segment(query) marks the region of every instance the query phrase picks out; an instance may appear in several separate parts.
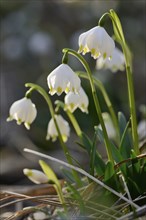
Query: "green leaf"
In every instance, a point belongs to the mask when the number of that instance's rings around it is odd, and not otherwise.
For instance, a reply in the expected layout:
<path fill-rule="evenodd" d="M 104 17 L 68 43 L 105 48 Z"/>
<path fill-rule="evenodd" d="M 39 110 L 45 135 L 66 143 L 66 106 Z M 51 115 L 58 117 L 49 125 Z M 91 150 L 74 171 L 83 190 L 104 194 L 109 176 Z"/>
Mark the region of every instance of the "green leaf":
<path fill-rule="evenodd" d="M 133 173 L 139 173 L 140 171 L 140 166 L 141 168 L 140 161 L 141 160 L 137 160 L 139 159 L 135 157 L 137 156 L 134 151 L 133 149 L 131 152 L 131 156 L 132 160 L 131 160 L 133 171 Z"/>
<path fill-rule="evenodd" d="M 130 155 L 132 147 L 130 138 L 131 134 L 131 130 L 129 130 L 129 127 L 130 121 L 128 122 L 127 123 L 122 135 L 119 148 L 121 153 L 122 154 L 124 159 L 126 159 L 130 157 Z"/>
<path fill-rule="evenodd" d="M 122 112 L 118 112 L 118 117 L 120 132 L 120 138 L 122 138 L 123 133 L 126 127 L 127 123 L 126 119 L 123 113 Z"/>
<path fill-rule="evenodd" d="M 69 191 L 70 189 L 71 195 L 79 204 L 80 210 L 82 212 L 84 212 L 84 202 L 82 196 L 81 197 L 80 192 L 78 192 L 74 186 L 72 184 L 68 183 L 67 184 Z"/>
<path fill-rule="evenodd" d="M 111 149 L 114 160 L 118 163 L 121 163 L 119 162 L 123 161 L 123 157 L 121 153 L 119 148 L 117 148 L 111 141 L 110 143 Z M 124 175 L 126 175 L 127 167 L 126 169 L 126 164 L 121 164 L 119 167 L 119 168 L 123 174 Z"/>
<path fill-rule="evenodd" d="M 140 174 L 140 178 L 139 179 L 141 183 L 141 187 L 142 193 L 146 192 L 146 181 L 142 181 L 145 180 L 146 180 L 146 159 L 144 159 L 144 162 L 142 166 L 141 167 Z"/>
<path fill-rule="evenodd" d="M 62 172 L 65 177 L 65 180 L 66 178 L 69 182 L 74 183 L 75 181 L 73 176 L 71 172 L 70 171 L 63 168 L 61 168 L 61 170 Z"/>
<path fill-rule="evenodd" d="M 125 40 L 122 27 L 120 20 L 118 16 L 112 8 L 110 11 L 110 15 L 112 16 L 112 20 L 114 32 L 116 37 L 118 41 L 123 41 L 121 42 L 125 43 Z"/>
<path fill-rule="evenodd" d="M 111 161 L 108 161 L 106 165 L 106 168 L 104 177 L 104 181 L 106 181 L 110 179 L 115 173 L 115 171 L 113 165 Z"/>
<path fill-rule="evenodd" d="M 105 164 L 103 160 L 97 150 L 96 150 L 95 154 L 94 165 L 95 167 L 94 168 L 96 169 L 97 175 L 102 176 L 104 174 L 105 170 Z M 93 144 L 89 137 L 84 133 L 82 133 L 81 140 L 82 140 L 82 144 L 78 144 L 81 146 L 85 149 L 86 149 L 90 157 L 90 155 Z"/>
<path fill-rule="evenodd" d="M 110 11 L 110 13 L 113 26 L 114 33 L 117 41 L 121 46 L 126 57 L 128 58 L 127 63 L 127 64 L 131 66 L 132 64 L 132 55 L 130 50 L 125 40 L 125 39 L 122 27 L 120 20 L 118 16 L 112 8 Z"/>
<path fill-rule="evenodd" d="M 96 148 L 96 135 L 94 135 L 94 139 L 90 150 L 90 173 L 93 177 L 94 175 L 95 162 Z"/>
<path fill-rule="evenodd" d="M 102 158 L 100 154 L 97 152 L 96 153 L 95 157 L 95 161 L 94 165 L 95 163 L 95 167 L 97 174 L 97 175 L 102 176 L 104 174 L 105 170 L 105 163 Z"/>
<path fill-rule="evenodd" d="M 57 193 L 62 204 L 64 204 L 64 198 L 62 192 L 61 185 L 56 175 L 53 170 L 49 167 L 47 163 L 42 160 L 39 160 L 39 163 L 42 169 L 49 179 L 49 180 L 53 182 L 54 184 L 53 183 L 55 190 L 56 188 Z"/>
<path fill-rule="evenodd" d="M 117 178 L 116 172 L 114 168 L 113 163 L 110 161 L 108 161 L 106 165 L 105 175 L 104 176 L 104 180 L 105 184 L 106 184 L 114 189 L 119 191 L 120 186 L 119 182 Z"/>
<path fill-rule="evenodd" d="M 120 147 L 119 145 L 121 155 L 123 156 L 123 159 L 126 159 L 130 157 L 132 143 L 130 142 L 132 142 L 131 135 L 131 130 L 129 128 L 130 121 L 128 122 L 127 122 L 125 117 L 123 113 L 121 112 L 118 113 L 118 117 L 120 132 Z"/>
<path fill-rule="evenodd" d="M 56 175 L 53 170 L 49 167 L 47 163 L 46 164 L 43 160 L 39 160 L 39 163 L 42 169 L 47 176 L 49 180 L 56 184 L 56 185 L 60 187 L 60 183 L 59 180 L 58 180 Z"/>
<path fill-rule="evenodd" d="M 93 127 L 95 128 L 96 134 L 97 135 L 100 142 L 103 143 L 104 143 L 104 138 L 103 131 L 97 126 Z"/>
<path fill-rule="evenodd" d="M 137 196 L 141 195 L 141 190 L 136 181 L 134 180 L 132 179 L 134 178 L 128 177 L 127 179 L 127 183 L 129 191 L 130 191 L 130 195 L 131 195 L 133 199 L 139 197 Z"/>
<path fill-rule="evenodd" d="M 87 150 L 88 154 L 90 154 L 92 143 L 92 142 L 88 136 L 83 132 L 82 131 L 81 137 L 82 143 L 79 145 L 81 146 L 85 149 Z"/>
<path fill-rule="evenodd" d="M 122 161 L 123 159 L 123 158 L 118 148 L 111 142 L 110 143 L 111 149 L 114 160 L 118 163 Z"/>

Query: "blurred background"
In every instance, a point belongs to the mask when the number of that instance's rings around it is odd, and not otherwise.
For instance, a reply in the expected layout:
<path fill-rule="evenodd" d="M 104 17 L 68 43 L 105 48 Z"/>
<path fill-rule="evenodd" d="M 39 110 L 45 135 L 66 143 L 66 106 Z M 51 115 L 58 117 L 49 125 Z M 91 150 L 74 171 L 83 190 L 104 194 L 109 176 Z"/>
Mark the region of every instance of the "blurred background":
<path fill-rule="evenodd" d="M 50 119 L 50 114 L 46 104 L 42 97 L 34 91 L 32 99 L 36 106 L 39 113 L 29 132 L 22 126 L 17 126 L 15 121 L 8 123 L 5 121 L 9 114 L 9 108 L 13 102 L 24 97 L 24 95 L 27 90 L 24 86 L 26 82 L 30 82 L 39 84 L 48 91 L 47 82 L 46 78 L 51 71 L 61 63 L 62 55 L 62 48 L 67 47 L 78 50 L 78 38 L 81 33 L 97 25 L 100 17 L 112 7 L 118 14 L 122 23 L 126 39 L 133 54 L 133 64 L 136 105 L 138 121 L 140 121 L 142 116 L 140 106 L 146 102 L 146 68 L 145 64 L 146 56 L 146 47 L 145 43 L 146 35 L 146 22 L 145 18 L 146 12 L 146 0 L 137 0 L 126 1 L 94 0 L 87 1 L 81 0 L 77 1 L 65 0 L 55 1 L 51 0 L 45 1 L 30 1 L 0 0 L 1 33 L 0 37 L 1 87 L 1 134 L 0 138 L 1 144 L 0 148 L 1 156 L 1 184 L 19 184 L 30 183 L 23 174 L 23 168 L 39 168 L 38 163 L 39 158 L 22 152 L 25 147 L 41 151 L 64 160 L 64 156 L 58 142 L 53 143 L 45 140 L 46 136 L 47 126 Z M 97 71 L 95 67 L 96 62 L 87 54 L 85 57 L 89 64 L 94 75 L 103 82 L 115 108 L 116 112 L 123 111 L 127 118 L 129 117 L 126 76 L 125 72 L 118 72 L 114 74 L 107 70 Z M 83 114 L 78 109 L 75 113 L 81 127 L 89 136 L 93 136 L 94 127 L 98 122 L 95 112 L 88 81 L 82 80 L 82 85 L 90 97 L 89 115 Z M 88 168 L 88 157 L 75 142 L 78 140 L 72 128 L 71 136 L 67 144 L 69 146 L 71 153 L 84 167 Z M 74 71 L 83 70 L 81 64 L 75 59 L 70 56 L 69 63 Z M 48 162 L 60 178 L 62 178 L 58 164 Z M 107 19 L 105 27 L 109 34 L 113 34 L 111 22 Z M 102 107 L 102 111 L 107 111 L 106 107 L 99 93 L 99 96 Z M 52 101 L 59 99 L 63 100 L 64 94 L 60 97 L 55 96 L 51 97 Z M 66 115 L 62 113 L 66 119 Z"/>

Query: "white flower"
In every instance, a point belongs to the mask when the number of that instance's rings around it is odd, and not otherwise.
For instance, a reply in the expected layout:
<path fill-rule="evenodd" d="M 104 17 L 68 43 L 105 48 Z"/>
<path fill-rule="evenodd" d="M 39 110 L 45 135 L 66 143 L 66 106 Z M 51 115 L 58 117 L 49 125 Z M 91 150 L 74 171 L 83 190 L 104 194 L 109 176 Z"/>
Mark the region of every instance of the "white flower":
<path fill-rule="evenodd" d="M 16 119 L 14 120 L 16 120 L 18 125 L 19 125 L 24 122 L 25 127 L 28 129 L 30 129 L 30 125 L 34 120 L 36 118 L 37 112 L 35 105 L 36 104 L 33 104 L 31 100 L 28 98 L 25 97 L 13 103 L 11 107 L 10 108 L 9 115 L 10 115 L 8 119 L 6 120 L 9 121 Z"/>
<path fill-rule="evenodd" d="M 82 112 L 84 112 L 88 113 L 88 108 L 89 102 L 88 97 L 82 87 L 81 87 L 78 94 L 76 94 L 72 92 L 70 92 L 66 95 L 64 100 L 65 104 L 65 110 L 67 109 L 72 112 L 73 112 L 78 108 L 80 108 Z"/>
<path fill-rule="evenodd" d="M 106 58 L 107 59 L 103 59 L 103 57 L 101 57 L 97 60 L 96 64 L 96 68 L 98 69 L 102 69 L 102 68 L 106 69 L 110 69 L 113 72 L 115 72 L 119 70 L 123 71 L 125 68 L 125 61 L 124 54 L 117 48 L 115 48 L 113 52 L 112 57 L 110 60 Z"/>
<path fill-rule="evenodd" d="M 116 137 L 116 131 L 111 118 L 110 114 L 106 112 L 105 112 L 101 114 L 103 115 L 102 116 L 104 121 L 108 136 L 110 137 L 108 138 L 115 139 Z M 98 127 L 102 130 L 101 123 Z"/>
<path fill-rule="evenodd" d="M 146 120 L 144 119 L 140 121 L 138 125 L 138 131 L 139 139 L 141 140 L 146 138 Z"/>
<path fill-rule="evenodd" d="M 66 142 L 69 136 L 70 132 L 70 130 L 68 122 L 60 115 L 55 115 L 55 118 L 57 123 L 62 136 L 63 141 Z M 53 117 L 48 124 L 47 134 L 46 138 L 48 141 L 51 137 L 52 139 L 52 141 L 56 141 L 56 140 L 58 136 L 58 134 L 54 121 Z"/>
<path fill-rule="evenodd" d="M 33 216 L 34 220 L 44 220 L 48 219 L 49 216 L 43 212 L 42 211 L 38 211 L 34 213 Z"/>
<path fill-rule="evenodd" d="M 56 93 L 61 96 L 62 92 L 69 93 L 67 92 L 72 91 L 76 93 L 77 93 L 80 87 L 80 79 L 67 64 L 61 64 L 49 74 L 47 78 L 48 86 L 50 90 L 49 92 L 52 96 L 53 95 Z"/>
<path fill-rule="evenodd" d="M 115 47 L 115 44 L 113 40 L 107 33 L 103 27 L 97 26 L 93 28 L 86 32 L 85 32 L 79 36 L 79 51 L 77 52 L 85 54 L 88 52 L 91 52 L 91 56 L 95 59 L 101 56 L 105 59 L 105 58 L 109 58 L 112 57 L 112 54 Z"/>
<path fill-rule="evenodd" d="M 42 172 L 38 170 L 33 169 L 29 169 L 25 168 L 24 170 L 23 168 L 23 173 L 33 182 L 37 184 L 48 183 L 48 181 L 49 181 L 47 176 Z"/>

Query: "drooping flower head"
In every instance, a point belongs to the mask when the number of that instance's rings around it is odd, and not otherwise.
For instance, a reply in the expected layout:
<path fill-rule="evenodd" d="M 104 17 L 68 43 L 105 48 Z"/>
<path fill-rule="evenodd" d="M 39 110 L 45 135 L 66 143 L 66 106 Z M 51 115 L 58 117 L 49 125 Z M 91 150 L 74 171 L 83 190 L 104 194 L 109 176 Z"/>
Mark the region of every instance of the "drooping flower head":
<path fill-rule="evenodd" d="M 77 93 L 79 91 L 80 85 L 80 79 L 67 64 L 61 64 L 49 74 L 47 78 L 48 86 L 50 90 L 49 92 L 51 95 L 55 95 L 53 94 L 57 93 L 57 95 L 61 95 L 62 93 L 63 92 L 68 93 L 70 91 Z"/>
<path fill-rule="evenodd" d="M 103 59 L 103 57 L 100 57 L 96 62 L 96 68 L 99 69 L 109 69 L 113 72 L 115 72 L 119 70 L 122 71 L 125 69 L 125 61 L 124 54 L 117 48 L 115 48 L 113 52 L 112 57 L 110 60 L 106 58 L 107 59 Z"/>
<path fill-rule="evenodd" d="M 62 136 L 63 141 L 66 142 L 69 136 L 70 132 L 70 130 L 68 122 L 60 115 L 55 115 L 55 118 L 57 122 L 58 126 Z M 52 139 L 52 141 L 56 141 L 56 140 L 58 136 L 58 134 L 54 121 L 53 117 L 48 124 L 47 134 L 46 138 L 48 141 L 51 137 Z"/>
<path fill-rule="evenodd" d="M 32 103 L 31 99 L 25 97 L 13 103 L 11 107 L 10 106 L 9 117 L 7 120 L 7 121 L 16 120 L 18 125 L 21 125 L 19 124 L 24 123 L 25 127 L 28 129 L 30 129 L 30 125 L 34 120 L 36 118 L 37 112 L 35 105 L 35 104 Z"/>
<path fill-rule="evenodd" d="M 42 172 L 38 170 L 33 169 L 29 169 L 25 168 L 24 170 L 23 168 L 23 173 L 33 182 L 37 184 L 48 183 L 48 181 L 49 181 L 47 176 Z"/>
<path fill-rule="evenodd" d="M 101 56 L 105 59 L 105 58 L 109 58 L 112 57 L 113 49 L 114 51 L 115 44 L 113 40 L 108 34 L 103 27 L 97 26 L 88 31 L 83 33 L 79 36 L 79 53 L 83 53 L 83 55 L 87 53 L 87 52 L 91 52 L 91 56 L 95 59 Z"/>
<path fill-rule="evenodd" d="M 81 87 L 78 94 L 72 93 L 74 92 L 69 92 L 65 97 L 64 102 L 65 100 L 65 110 L 67 109 L 71 112 L 73 113 L 77 108 L 80 108 L 81 111 L 84 112 L 88 113 L 88 108 L 89 102 L 88 97 L 82 87 Z"/>

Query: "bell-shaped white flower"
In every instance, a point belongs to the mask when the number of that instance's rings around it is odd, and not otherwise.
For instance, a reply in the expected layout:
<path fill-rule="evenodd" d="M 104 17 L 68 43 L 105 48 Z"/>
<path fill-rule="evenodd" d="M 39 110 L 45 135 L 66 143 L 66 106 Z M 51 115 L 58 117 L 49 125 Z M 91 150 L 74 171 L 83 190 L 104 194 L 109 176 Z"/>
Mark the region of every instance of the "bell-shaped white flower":
<path fill-rule="evenodd" d="M 124 54 L 117 48 L 115 48 L 112 55 L 111 59 L 105 58 L 107 59 L 103 59 L 103 57 L 100 57 L 96 62 L 96 68 L 99 69 L 109 69 L 113 72 L 115 72 L 119 70 L 123 71 L 125 68 L 125 61 Z"/>
<path fill-rule="evenodd" d="M 103 113 L 102 114 L 102 115 L 105 125 L 108 135 L 108 137 L 114 140 L 115 138 L 116 140 L 116 131 L 110 115 L 109 113 L 105 112 Z M 102 130 L 101 124 L 100 123 L 98 127 Z"/>
<path fill-rule="evenodd" d="M 47 176 L 42 172 L 38 170 L 33 169 L 29 169 L 25 168 L 24 170 L 23 168 L 23 173 L 33 182 L 37 184 L 48 183 L 48 181 L 49 181 Z"/>
<path fill-rule="evenodd" d="M 88 97 L 82 87 L 81 87 L 78 94 L 76 94 L 72 92 L 70 92 L 66 95 L 64 100 L 65 104 L 65 110 L 67 110 L 67 109 L 71 112 L 73 113 L 77 108 L 80 108 L 82 112 L 84 112 L 88 113 L 88 108 L 89 102 Z"/>
<path fill-rule="evenodd" d="M 63 141 L 66 142 L 69 136 L 70 132 L 70 128 L 68 122 L 60 115 L 55 115 L 55 118 L 57 123 L 62 136 Z M 46 138 L 48 141 L 51 137 L 52 139 L 52 141 L 56 141 L 56 140 L 58 136 L 58 134 L 54 121 L 53 117 L 48 124 L 47 134 Z"/>
<path fill-rule="evenodd" d="M 20 123 L 24 123 L 24 124 L 27 129 L 30 129 L 30 125 L 34 120 L 36 118 L 37 112 L 35 105 L 35 104 L 32 103 L 31 99 L 25 97 L 13 103 L 11 107 L 10 106 L 9 117 L 7 120 L 8 121 L 10 121 L 15 119 L 16 120 L 18 125 L 22 124 Z"/>
<path fill-rule="evenodd" d="M 113 40 L 108 34 L 103 27 L 97 26 L 88 31 L 83 33 L 79 36 L 79 51 L 77 52 L 85 54 L 88 52 L 91 52 L 91 56 L 95 59 L 101 56 L 105 59 L 105 58 L 109 58 L 112 57 L 112 54 L 115 47 L 115 44 Z"/>
<path fill-rule="evenodd" d="M 53 95 L 56 93 L 61 96 L 62 92 L 68 93 L 70 91 L 77 93 L 79 91 L 80 87 L 80 79 L 67 64 L 61 64 L 49 74 L 47 78 L 48 86 L 50 90 L 49 92 L 52 96 Z"/>

